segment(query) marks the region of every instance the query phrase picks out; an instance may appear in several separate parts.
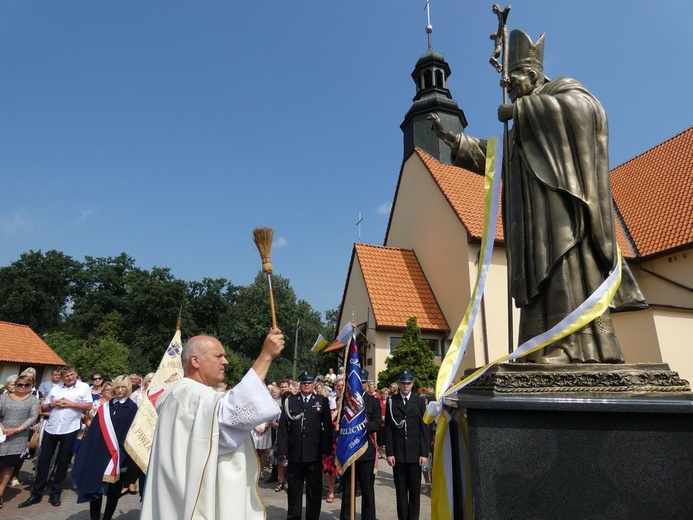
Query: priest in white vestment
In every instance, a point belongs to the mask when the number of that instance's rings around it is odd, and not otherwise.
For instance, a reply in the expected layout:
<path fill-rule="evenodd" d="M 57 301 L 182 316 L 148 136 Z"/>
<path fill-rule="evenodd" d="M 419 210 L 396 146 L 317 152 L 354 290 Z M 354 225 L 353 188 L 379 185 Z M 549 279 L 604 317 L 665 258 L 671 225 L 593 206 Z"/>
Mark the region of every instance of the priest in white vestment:
<path fill-rule="evenodd" d="M 197 336 L 190 339 L 183 348 L 182 359 L 185 377 L 168 388 L 157 400 L 156 406 L 159 416 L 152 446 L 140 520 L 169 520 L 264 519 L 266 510 L 257 493 L 259 466 L 250 432 L 254 427 L 275 417 L 279 407 L 267 391 L 263 382 L 270 364 L 284 349 L 284 336 L 274 327 L 265 340 L 261 353 L 241 382 L 226 393 L 217 392 L 213 387 L 224 380 L 225 369 L 228 364 L 223 347 L 217 339 L 207 336 Z"/>

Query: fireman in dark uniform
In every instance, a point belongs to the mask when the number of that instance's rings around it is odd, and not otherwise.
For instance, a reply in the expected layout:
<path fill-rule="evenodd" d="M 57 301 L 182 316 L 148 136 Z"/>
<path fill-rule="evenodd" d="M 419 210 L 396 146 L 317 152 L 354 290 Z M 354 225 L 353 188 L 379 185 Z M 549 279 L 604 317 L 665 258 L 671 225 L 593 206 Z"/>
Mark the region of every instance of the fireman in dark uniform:
<path fill-rule="evenodd" d="M 399 392 L 388 399 L 385 418 L 386 440 L 386 455 L 388 464 L 393 467 L 393 476 L 396 494 L 398 520 L 418 520 L 420 508 L 420 488 L 422 467 L 427 463 L 429 448 L 429 429 L 423 422 L 425 407 L 424 400 L 412 392 L 414 376 L 410 371 L 406 370 L 398 376 Z"/>
<path fill-rule="evenodd" d="M 360 486 L 361 494 L 361 520 L 376 520 L 376 514 L 374 485 L 375 481 L 375 463 L 377 456 L 375 433 L 380 430 L 381 412 L 380 400 L 367 392 L 367 384 L 368 375 L 365 371 L 361 374 L 362 388 L 362 393 L 367 421 L 367 450 L 352 464 L 346 469 L 341 478 L 343 492 L 340 513 L 340 520 L 346 520 L 350 518 L 351 472 L 354 467 L 356 472 L 355 476 L 357 487 Z"/>
<path fill-rule="evenodd" d="M 332 424 L 329 403 L 326 397 L 314 393 L 315 383 L 315 374 L 305 372 L 300 375 L 300 392 L 286 399 L 279 423 L 277 445 L 278 457 L 288 458 L 287 479 L 289 484 L 287 520 L 300 520 L 302 516 L 302 506 L 304 482 L 306 487 L 306 520 L 319 520 L 322 498 L 322 456 L 330 454 L 332 438 Z"/>

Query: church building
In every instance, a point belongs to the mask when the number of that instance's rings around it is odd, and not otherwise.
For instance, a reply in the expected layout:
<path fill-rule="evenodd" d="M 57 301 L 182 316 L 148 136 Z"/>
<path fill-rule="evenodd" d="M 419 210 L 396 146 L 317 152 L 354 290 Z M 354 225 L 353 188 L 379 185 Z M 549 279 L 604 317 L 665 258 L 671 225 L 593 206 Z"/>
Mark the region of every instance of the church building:
<path fill-rule="evenodd" d="M 375 380 L 400 338 L 409 318 L 415 316 L 422 334 L 440 363 L 467 309 L 476 278 L 481 241 L 483 214 L 483 178 L 462 168 L 451 166 L 450 148 L 433 133 L 427 114 L 436 113 L 446 129 L 458 134 L 468 125 L 464 114 L 446 86 L 451 70 L 443 55 L 429 48 L 417 62 L 412 75 L 417 92 L 402 124 L 404 157 L 395 190 L 388 226 L 382 245 L 356 243 L 353 248 L 339 315 L 339 329 L 354 317 L 361 334 L 357 335 L 365 368 Z M 685 379 L 693 379 L 693 181 L 693 127 L 610 171 L 618 244 L 650 307 L 634 312 L 611 314 L 626 363 L 667 363 Z M 481 366 L 508 353 L 507 271 L 502 227 L 499 216 L 490 268 L 483 301 L 461 369 Z M 514 337 L 516 342 L 519 311 L 514 307 Z"/>

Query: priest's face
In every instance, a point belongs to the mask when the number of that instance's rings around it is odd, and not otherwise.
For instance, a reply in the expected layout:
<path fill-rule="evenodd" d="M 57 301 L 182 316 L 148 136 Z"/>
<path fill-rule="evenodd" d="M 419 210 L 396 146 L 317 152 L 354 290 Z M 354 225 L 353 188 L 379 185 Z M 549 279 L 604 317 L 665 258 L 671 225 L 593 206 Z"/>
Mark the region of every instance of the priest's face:
<path fill-rule="evenodd" d="M 191 362 L 197 367 L 199 377 L 203 383 L 209 386 L 215 386 L 224 381 L 225 368 L 228 364 L 223 347 L 219 341 L 213 338 L 209 338 L 207 343 L 199 356 L 191 356 Z"/>

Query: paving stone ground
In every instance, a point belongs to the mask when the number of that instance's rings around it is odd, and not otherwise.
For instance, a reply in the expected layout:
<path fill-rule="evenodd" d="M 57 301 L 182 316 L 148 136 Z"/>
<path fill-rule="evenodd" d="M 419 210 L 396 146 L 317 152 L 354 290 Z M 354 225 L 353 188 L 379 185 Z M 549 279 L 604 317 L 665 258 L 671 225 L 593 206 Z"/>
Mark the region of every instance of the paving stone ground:
<path fill-rule="evenodd" d="M 7 486 L 4 497 L 4 506 L 0 512 L 0 518 L 23 520 L 89 520 L 89 504 L 76 504 L 77 495 L 72 486 L 72 481 L 69 474 L 64 488 L 60 507 L 51 506 L 46 495 L 41 503 L 18 510 L 18 504 L 29 498 L 34 469 L 33 460 L 25 462 L 20 475 L 21 486 L 14 488 Z M 395 494 L 391 468 L 381 459 L 375 487 L 378 520 L 397 520 Z M 267 508 L 266 520 L 282 520 L 286 519 L 287 497 L 285 492 L 274 493 L 275 484 L 261 484 L 259 486 L 260 495 Z M 140 504 L 138 495 L 126 495 L 119 501 L 114 520 L 139 520 Z M 321 518 L 334 520 L 338 519 L 342 500 L 338 494 L 333 503 L 322 502 Z M 430 520 L 430 497 L 421 494 L 421 520 Z M 356 519 L 360 519 L 360 498 L 357 498 Z M 228 516 L 218 520 L 242 520 L 235 517 L 230 511 Z M 323 493 L 326 497 L 326 488 Z"/>

